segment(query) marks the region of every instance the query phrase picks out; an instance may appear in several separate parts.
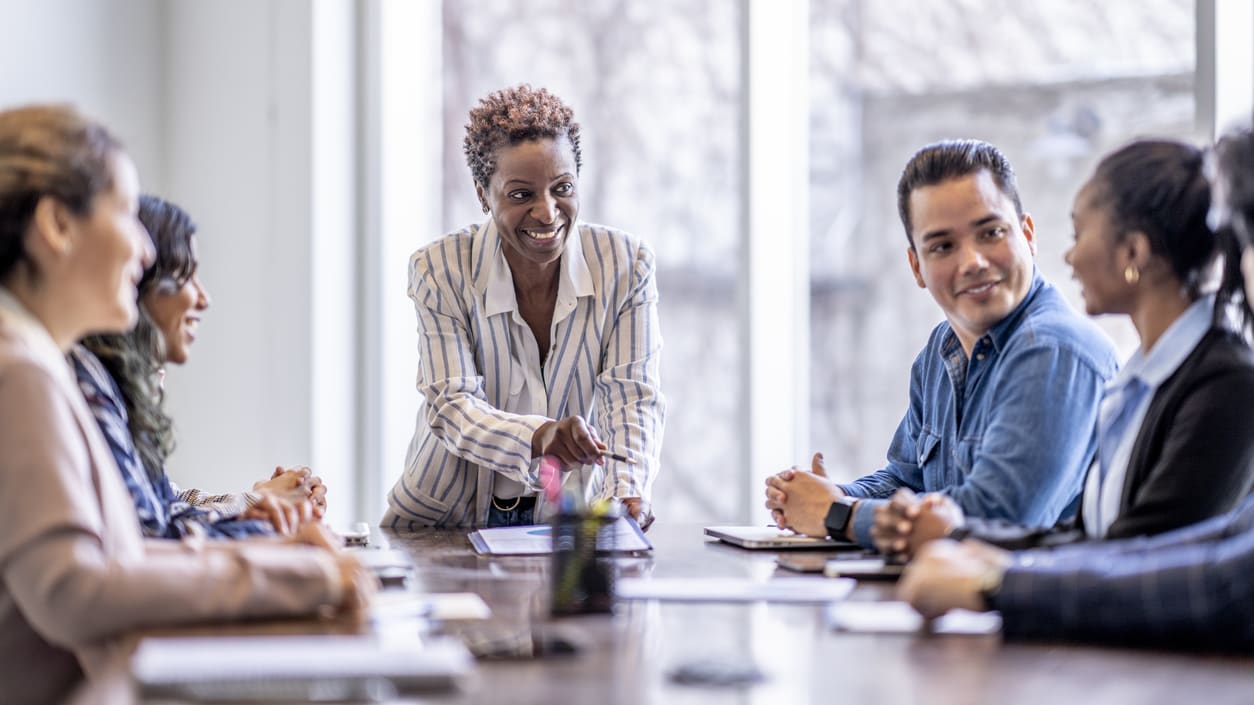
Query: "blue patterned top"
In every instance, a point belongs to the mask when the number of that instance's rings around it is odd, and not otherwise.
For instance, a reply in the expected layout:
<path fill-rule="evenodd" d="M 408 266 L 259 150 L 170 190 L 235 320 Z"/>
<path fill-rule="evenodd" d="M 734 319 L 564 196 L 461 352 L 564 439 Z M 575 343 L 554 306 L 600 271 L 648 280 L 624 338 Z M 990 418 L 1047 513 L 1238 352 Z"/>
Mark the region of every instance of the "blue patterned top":
<path fill-rule="evenodd" d="M 273 534 L 270 524 L 262 520 L 241 519 L 218 510 L 196 507 L 180 499 L 163 468 L 151 473 L 147 471 L 136 449 L 129 429 L 127 412 L 118 386 L 98 358 L 83 346 L 78 345 L 71 349 L 69 356 L 81 391 L 112 452 L 127 488 L 132 497 L 142 532 L 147 537 L 176 539 L 191 535 L 202 535 L 211 538 L 235 538 Z"/>

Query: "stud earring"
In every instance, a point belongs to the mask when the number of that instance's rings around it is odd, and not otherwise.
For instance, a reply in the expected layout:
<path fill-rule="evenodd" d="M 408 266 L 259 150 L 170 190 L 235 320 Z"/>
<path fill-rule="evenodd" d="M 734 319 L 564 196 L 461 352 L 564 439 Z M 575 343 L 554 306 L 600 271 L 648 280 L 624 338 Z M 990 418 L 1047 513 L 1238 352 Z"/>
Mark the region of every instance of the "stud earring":
<path fill-rule="evenodd" d="M 1124 272 L 1124 278 L 1127 284 L 1134 286 L 1138 284 L 1140 275 L 1139 270 L 1133 263 L 1127 266 Z"/>

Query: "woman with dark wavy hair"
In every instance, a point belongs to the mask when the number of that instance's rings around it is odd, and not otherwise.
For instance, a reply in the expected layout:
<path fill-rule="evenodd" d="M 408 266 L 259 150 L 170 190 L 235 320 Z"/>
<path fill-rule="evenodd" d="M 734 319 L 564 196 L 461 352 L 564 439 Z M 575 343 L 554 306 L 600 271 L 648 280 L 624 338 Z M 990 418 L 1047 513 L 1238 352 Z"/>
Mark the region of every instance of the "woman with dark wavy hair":
<path fill-rule="evenodd" d="M 184 364 L 188 360 L 202 312 L 209 307 L 209 295 L 197 275 L 196 226 L 186 212 L 173 203 L 148 194 L 140 197 L 139 218 L 156 244 L 156 257 L 138 284 L 139 319 L 135 328 L 128 333 L 91 335 L 70 352 L 81 389 L 111 447 L 135 504 L 144 534 L 155 537 L 176 538 L 199 532 L 216 538 L 290 532 L 304 516 L 321 515 L 325 507 L 325 486 L 305 468 L 277 469 L 270 479 L 256 484 L 252 493 L 208 495 L 194 489 L 180 491 L 169 479 L 164 466 L 175 445 L 172 420 L 163 408 L 164 364 Z"/>

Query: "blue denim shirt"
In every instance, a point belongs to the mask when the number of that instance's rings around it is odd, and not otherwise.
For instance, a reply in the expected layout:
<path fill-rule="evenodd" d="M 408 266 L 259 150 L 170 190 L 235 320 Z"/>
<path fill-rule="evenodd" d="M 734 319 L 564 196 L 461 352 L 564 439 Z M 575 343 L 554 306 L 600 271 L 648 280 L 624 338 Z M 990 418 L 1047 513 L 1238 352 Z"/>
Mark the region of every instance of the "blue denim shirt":
<path fill-rule="evenodd" d="M 1020 524 L 1048 526 L 1075 513 L 1082 482 L 1096 447 L 1095 429 L 1104 384 L 1118 368 L 1113 344 L 1093 323 L 1070 308 L 1059 292 L 1035 271 L 1029 293 L 1012 312 L 975 343 L 969 360 L 947 321 L 937 326 L 911 368 L 910 405 L 893 438 L 885 468 L 841 487 L 849 496 L 861 498 L 852 521 L 857 542 L 870 547 L 874 509 L 900 487 L 949 495 L 968 516 L 1009 520 Z"/>

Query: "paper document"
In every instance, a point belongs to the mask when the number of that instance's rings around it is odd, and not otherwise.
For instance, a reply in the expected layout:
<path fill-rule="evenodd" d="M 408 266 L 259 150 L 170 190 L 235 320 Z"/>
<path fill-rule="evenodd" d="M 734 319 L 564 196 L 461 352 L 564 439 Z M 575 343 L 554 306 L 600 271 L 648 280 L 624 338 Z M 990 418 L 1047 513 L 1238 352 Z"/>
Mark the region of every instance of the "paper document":
<path fill-rule="evenodd" d="M 843 600 L 857 583 L 852 579 L 828 579 L 797 577 L 780 577 L 764 581 L 742 578 L 619 578 L 615 590 L 616 598 L 626 600 L 653 600 L 695 602 L 751 602 L 760 601 L 790 603 L 823 603 Z"/>
<path fill-rule="evenodd" d="M 539 555 L 552 553 L 551 527 L 547 525 L 483 528 L 472 532 L 468 535 L 477 553 L 489 555 Z M 635 522 L 628 517 L 621 517 L 616 522 L 598 531 L 597 550 L 603 552 L 628 553 L 650 551 L 653 547 Z"/>
<path fill-rule="evenodd" d="M 953 610 L 925 626 L 924 618 L 905 602 L 848 602 L 830 606 L 827 611 L 828 625 L 843 631 L 871 633 L 912 633 L 925 632 L 950 635 L 976 635 L 995 634 L 1001 630 L 1001 616 L 995 612 L 982 613 L 965 610 Z"/>

